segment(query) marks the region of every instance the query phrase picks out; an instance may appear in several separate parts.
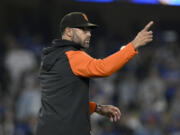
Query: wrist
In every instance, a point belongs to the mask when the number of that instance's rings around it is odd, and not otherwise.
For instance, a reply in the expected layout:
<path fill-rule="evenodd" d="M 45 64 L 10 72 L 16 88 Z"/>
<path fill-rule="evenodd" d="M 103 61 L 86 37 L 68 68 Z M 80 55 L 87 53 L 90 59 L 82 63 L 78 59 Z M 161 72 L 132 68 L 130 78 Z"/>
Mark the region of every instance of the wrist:
<path fill-rule="evenodd" d="M 131 42 L 135 50 L 139 47 L 138 46 L 137 44 L 134 40 Z"/>
<path fill-rule="evenodd" d="M 102 105 L 97 104 L 96 107 L 95 112 L 97 113 L 101 113 L 101 111 Z"/>

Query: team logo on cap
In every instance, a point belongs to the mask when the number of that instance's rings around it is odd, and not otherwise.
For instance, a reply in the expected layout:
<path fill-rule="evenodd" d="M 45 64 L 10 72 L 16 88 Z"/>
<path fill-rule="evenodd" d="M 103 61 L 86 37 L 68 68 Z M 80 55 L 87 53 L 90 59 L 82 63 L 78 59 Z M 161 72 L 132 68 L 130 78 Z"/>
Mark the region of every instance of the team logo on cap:
<path fill-rule="evenodd" d="M 88 18 L 87 17 L 84 13 L 82 14 L 84 18 L 88 23 Z"/>

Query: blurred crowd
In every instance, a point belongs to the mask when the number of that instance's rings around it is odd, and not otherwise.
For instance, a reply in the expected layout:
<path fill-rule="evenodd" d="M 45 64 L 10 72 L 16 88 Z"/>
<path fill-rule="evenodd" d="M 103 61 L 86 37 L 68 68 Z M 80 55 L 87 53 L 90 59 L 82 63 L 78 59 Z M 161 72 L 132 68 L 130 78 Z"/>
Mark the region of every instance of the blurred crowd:
<path fill-rule="evenodd" d="M 92 135 L 180 135 L 180 107 L 178 107 L 180 103 L 180 44 L 175 36 L 170 32 L 166 32 L 161 40 L 156 40 L 151 44 L 140 49 L 138 55 L 133 58 L 129 63 L 118 72 L 109 77 L 103 78 L 93 78 L 91 81 L 90 94 L 91 100 L 99 104 L 111 104 L 119 107 L 122 113 L 120 122 L 114 123 L 110 123 L 108 119 L 96 114 L 92 114 Z M 36 127 L 36 122 L 39 109 L 41 105 L 41 99 L 40 86 L 38 78 L 41 55 L 41 52 L 47 43 L 42 34 L 31 34 L 26 31 L 17 34 L 7 33 L 0 43 L 0 92 L 0 135 L 33 135 Z M 102 37 L 93 42 L 93 46 L 90 51 L 94 57 L 99 58 L 105 57 L 118 50 L 122 45 L 118 39 L 110 39 L 106 37 Z"/>
<path fill-rule="evenodd" d="M 39 68 L 41 56 L 41 52 L 44 46 L 43 36 L 40 34 L 31 35 L 25 31 L 16 35 L 8 33 L 3 39 L 0 46 L 1 54 L 0 52 L 1 57 L 1 61 L 0 70 L 1 74 L 0 79 L 0 135 L 33 135 L 35 130 L 37 117 L 39 109 L 41 104 L 40 88 L 38 77 Z"/>

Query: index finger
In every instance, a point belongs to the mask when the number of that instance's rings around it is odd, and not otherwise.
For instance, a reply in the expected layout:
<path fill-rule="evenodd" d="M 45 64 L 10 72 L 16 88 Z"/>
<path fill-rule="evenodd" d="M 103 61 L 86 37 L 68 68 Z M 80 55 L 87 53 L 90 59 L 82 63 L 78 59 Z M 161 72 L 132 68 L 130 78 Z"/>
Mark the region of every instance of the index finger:
<path fill-rule="evenodd" d="M 151 21 L 144 27 L 143 31 L 148 31 L 153 24 L 155 22 Z"/>

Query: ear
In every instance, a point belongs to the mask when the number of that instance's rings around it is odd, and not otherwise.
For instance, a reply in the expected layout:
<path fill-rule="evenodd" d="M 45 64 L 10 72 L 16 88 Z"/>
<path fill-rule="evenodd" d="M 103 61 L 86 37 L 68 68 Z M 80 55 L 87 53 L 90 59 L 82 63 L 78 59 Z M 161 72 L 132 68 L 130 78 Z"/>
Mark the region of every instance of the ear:
<path fill-rule="evenodd" d="M 68 37 L 72 37 L 73 31 L 72 33 L 72 28 L 68 27 L 66 27 L 65 30 L 65 32 Z"/>

